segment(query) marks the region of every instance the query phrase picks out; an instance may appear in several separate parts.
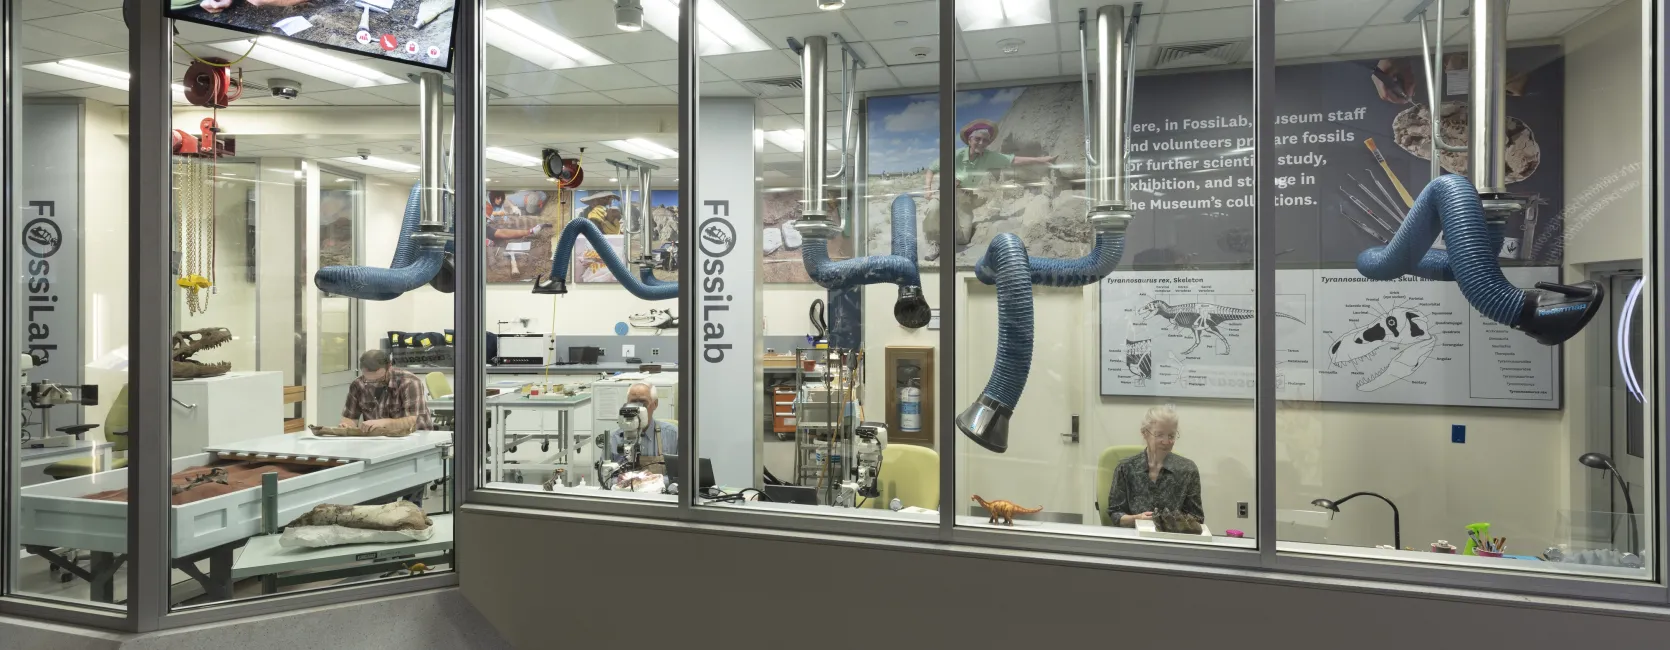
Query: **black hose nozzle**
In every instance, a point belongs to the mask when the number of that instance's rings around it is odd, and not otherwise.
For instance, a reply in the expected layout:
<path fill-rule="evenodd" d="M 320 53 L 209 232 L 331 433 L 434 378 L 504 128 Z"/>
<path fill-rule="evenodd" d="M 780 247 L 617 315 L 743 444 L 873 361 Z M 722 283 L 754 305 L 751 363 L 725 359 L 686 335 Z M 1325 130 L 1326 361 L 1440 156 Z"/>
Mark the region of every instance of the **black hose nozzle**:
<path fill-rule="evenodd" d="M 929 323 L 932 313 L 920 286 L 900 286 L 894 309 L 894 315 L 897 322 L 902 326 L 913 329 L 924 327 Z"/>
<path fill-rule="evenodd" d="M 531 293 L 550 295 L 563 294 L 567 293 L 566 281 L 563 278 L 553 277 L 547 279 L 542 275 L 536 277 L 536 282 Z"/>
<path fill-rule="evenodd" d="M 957 416 L 955 422 L 958 429 L 972 440 L 984 448 L 995 453 L 1002 453 L 1006 452 L 1010 420 L 1013 410 L 986 395 L 982 394 L 975 402 Z"/>
<path fill-rule="evenodd" d="M 1533 289 L 1524 291 L 1524 304 L 1519 320 L 1513 327 L 1526 333 L 1541 344 L 1551 346 L 1560 344 L 1579 332 L 1597 313 L 1604 299 L 1605 289 L 1595 281 L 1583 281 L 1571 286 L 1547 282 L 1538 282 Z"/>

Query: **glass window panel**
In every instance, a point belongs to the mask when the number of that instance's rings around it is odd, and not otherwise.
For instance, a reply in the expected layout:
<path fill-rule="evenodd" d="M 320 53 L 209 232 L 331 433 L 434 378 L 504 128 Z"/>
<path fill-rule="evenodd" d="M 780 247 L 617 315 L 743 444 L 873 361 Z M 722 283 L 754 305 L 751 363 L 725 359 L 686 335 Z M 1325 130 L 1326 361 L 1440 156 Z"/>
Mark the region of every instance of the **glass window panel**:
<path fill-rule="evenodd" d="M 485 147 L 487 203 L 479 208 L 486 223 L 485 324 L 490 331 L 486 373 L 488 430 L 482 470 L 486 488 L 674 503 L 675 497 L 664 492 L 666 456 L 677 454 L 678 422 L 677 235 L 687 222 L 678 212 L 679 177 L 677 4 L 644 1 L 642 20 L 621 28 L 612 0 L 567 0 L 519 3 L 486 11 L 488 110 Z M 630 421 L 621 415 L 627 405 L 643 406 Z"/>
<path fill-rule="evenodd" d="M 1644 164 L 1643 8 L 1630 0 L 1601 9 L 1556 11 L 1510 3 L 1450 3 L 1440 30 L 1436 4 L 1423 21 L 1413 1 L 1376 7 L 1349 3 L 1277 3 L 1277 208 L 1269 223 L 1280 243 L 1277 291 L 1307 301 L 1314 316 L 1305 327 L 1278 329 L 1278 378 L 1304 377 L 1317 391 L 1279 403 L 1277 422 L 1279 550 L 1495 570 L 1650 579 L 1656 475 L 1649 470 L 1657 436 L 1641 434 L 1650 396 L 1640 393 L 1640 332 L 1653 292 L 1631 302 L 1647 252 Z M 1442 237 L 1451 271 L 1466 281 L 1499 266 L 1507 281 L 1480 284 L 1510 297 L 1508 310 L 1463 295 L 1464 283 L 1418 280 L 1404 267 L 1359 254 L 1385 244 L 1393 232 L 1432 227 L 1422 199 L 1487 191 L 1494 181 L 1525 204 L 1506 206 L 1501 243 L 1467 233 L 1485 220 L 1447 217 Z M 1521 316 L 1521 291 L 1540 283 L 1596 284 L 1607 292 L 1592 321 L 1579 330 L 1551 325 L 1561 312 Z M 1505 28 L 1504 57 L 1473 54 L 1479 19 Z M 1473 119 L 1484 92 L 1503 99 L 1505 120 Z M 1435 154 L 1430 117 L 1436 102 L 1446 143 L 1471 150 Z M 1476 128 L 1501 128 L 1503 153 L 1469 140 Z M 1502 174 L 1485 177 L 1473 168 L 1486 152 L 1497 158 Z M 1527 334 L 1562 330 L 1563 345 L 1543 345 Z M 1403 281 L 1365 281 L 1373 273 Z M 1422 28 L 1432 49 L 1423 57 Z"/>
<path fill-rule="evenodd" d="M 8 394 L 19 419 L 8 423 L 5 437 L 12 466 L 5 468 L 6 489 L 15 489 L 9 539 L 18 547 L 7 550 L 6 593 L 117 608 L 126 596 L 128 539 L 125 534 L 126 504 L 77 502 L 101 509 L 101 517 L 65 521 L 65 501 L 124 484 L 128 439 L 126 398 L 128 329 L 128 262 L 127 30 L 120 17 L 40 0 L 14 0 L 10 5 L 11 86 L 5 90 L 13 121 L 5 125 L 13 165 L 5 182 L 15 190 L 15 202 L 8 206 L 7 244 L 16 253 L 8 332 L 17 355 L 6 365 L 23 364 L 8 379 Z"/>
<path fill-rule="evenodd" d="M 954 259 L 958 275 L 958 430 L 957 492 L 950 498 L 961 526 L 1250 549 L 1255 533 L 1255 337 L 1252 60 L 1253 4 L 1217 3 L 1214 8 L 1145 6 L 1139 13 L 1130 3 L 1063 2 L 1036 17 L 1008 11 L 1000 22 L 983 15 L 958 16 L 967 63 L 958 65 L 957 143 L 954 175 L 932 163 L 931 189 L 957 193 L 955 255 L 938 253 L 940 263 Z M 1129 127 L 1120 126 L 1114 109 L 1128 93 Z M 994 274 L 975 273 L 984 258 Z M 1068 266 L 1117 268 L 1068 272 Z"/>
<path fill-rule="evenodd" d="M 176 23 L 175 80 L 143 80 L 148 85 L 183 84 L 190 93 L 175 91 L 174 232 L 176 297 L 172 403 L 170 542 L 172 606 L 191 607 L 450 568 L 452 524 L 446 450 L 453 440 L 444 406 L 452 363 L 453 295 L 442 279 L 451 256 L 450 75 L 411 65 L 449 47 L 451 13 L 414 29 L 415 3 L 371 16 L 368 42 L 353 39 L 362 12 L 349 7 L 317 9 L 304 36 L 330 39 L 331 48 L 264 35 L 252 44 L 246 33 L 182 20 Z M 327 524 L 352 525 L 376 507 L 405 511 L 407 529 L 375 539 L 410 550 L 398 560 L 366 559 L 336 546 L 351 540 Z M 212 16 L 202 7 L 184 9 L 194 19 L 298 18 L 297 9 L 237 3 Z M 197 86 L 230 88 L 225 106 L 215 111 L 191 102 Z M 309 511 L 326 504 L 355 508 L 334 522 Z M 276 513 L 264 514 L 258 504 L 270 488 L 276 495 Z M 439 111 L 429 138 L 421 114 Z M 436 170 L 439 185 L 424 180 L 426 164 Z M 422 204 L 426 189 L 433 188 L 434 204 Z M 433 223 L 436 238 L 420 232 Z"/>
<path fill-rule="evenodd" d="M 695 329 L 702 334 L 699 454 L 714 464 L 717 486 L 703 493 L 702 505 L 756 512 L 791 512 L 932 524 L 938 521 L 939 485 L 936 397 L 941 383 L 939 329 L 929 325 L 930 310 L 939 308 L 938 279 L 923 267 L 921 171 L 935 156 L 934 94 L 937 90 L 938 2 L 882 0 L 822 11 L 813 1 L 769 8 L 751 3 L 701 3 L 698 18 L 704 25 L 734 16 L 748 32 L 703 32 L 699 132 L 699 265 L 704 274 L 698 304 L 730 306 L 730 310 L 703 310 Z M 711 225 L 736 234 L 734 251 L 708 245 Z M 723 360 L 711 354 L 718 326 L 736 343 Z M 824 177 L 818 188 L 806 187 L 807 174 Z M 895 115 L 905 106 L 916 107 L 902 120 Z M 910 233 L 895 234 L 895 220 Z M 714 204 L 727 201 L 730 215 Z"/>

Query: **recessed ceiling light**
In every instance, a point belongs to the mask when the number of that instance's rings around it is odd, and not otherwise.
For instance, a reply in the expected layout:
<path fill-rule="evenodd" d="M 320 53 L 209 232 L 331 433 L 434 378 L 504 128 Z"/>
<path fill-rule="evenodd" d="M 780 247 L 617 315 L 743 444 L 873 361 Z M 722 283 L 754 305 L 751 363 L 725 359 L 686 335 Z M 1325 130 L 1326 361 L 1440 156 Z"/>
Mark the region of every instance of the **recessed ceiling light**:
<path fill-rule="evenodd" d="M 542 164 L 542 159 L 538 157 L 521 153 L 498 147 L 486 147 L 483 152 L 484 156 L 495 161 L 507 164 L 525 167 L 534 167 Z"/>
<path fill-rule="evenodd" d="M 698 50 L 700 55 L 708 55 L 771 50 L 772 46 L 761 38 L 715 0 L 696 0 L 698 4 Z M 656 30 L 676 41 L 678 37 L 679 6 L 675 0 L 644 0 L 645 19 Z"/>
<path fill-rule="evenodd" d="M 963 31 L 973 31 L 1044 24 L 1050 23 L 1050 4 L 1048 0 L 986 0 L 982 2 L 959 2 L 956 8 L 957 20 Z"/>
<path fill-rule="evenodd" d="M 211 47 L 236 54 L 247 52 L 250 58 L 353 88 L 360 88 L 407 83 L 405 79 L 392 76 L 341 57 L 327 54 L 315 48 L 272 37 L 262 36 L 252 41 L 248 39 L 212 44 Z"/>
<path fill-rule="evenodd" d="M 650 160 L 674 158 L 678 156 L 677 152 L 664 146 L 643 138 L 629 138 L 631 139 L 602 141 L 601 144 L 611 147 L 626 153 Z"/>
<path fill-rule="evenodd" d="M 611 177 L 610 179 L 609 177 L 609 182 L 619 182 L 619 181 L 618 177 Z"/>
<path fill-rule="evenodd" d="M 1008 54 L 1018 53 L 1025 42 L 1023 39 L 1013 38 L 1008 38 L 997 41 L 997 44 L 1003 53 Z"/>
<path fill-rule="evenodd" d="M 347 156 L 330 159 L 333 161 L 405 173 L 414 173 L 420 171 L 421 167 L 417 165 L 373 156 L 364 157 L 354 156 Z"/>
<path fill-rule="evenodd" d="M 893 24 L 897 27 L 904 27 L 909 25 L 908 21 L 904 20 L 896 20 Z"/>
<path fill-rule="evenodd" d="M 817 5 L 820 10 L 837 10 L 844 7 L 846 0 L 817 0 Z"/>
<path fill-rule="evenodd" d="M 607 65 L 610 61 L 586 48 L 540 25 L 508 8 L 489 9 L 484 13 L 483 34 L 488 43 L 517 57 L 552 70 L 567 68 Z"/>

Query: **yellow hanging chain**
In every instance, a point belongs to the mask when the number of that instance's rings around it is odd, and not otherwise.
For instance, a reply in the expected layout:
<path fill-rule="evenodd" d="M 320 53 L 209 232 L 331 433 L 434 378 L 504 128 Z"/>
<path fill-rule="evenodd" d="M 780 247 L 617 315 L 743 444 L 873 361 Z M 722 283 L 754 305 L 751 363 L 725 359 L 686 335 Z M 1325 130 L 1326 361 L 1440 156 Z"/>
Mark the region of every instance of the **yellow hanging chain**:
<path fill-rule="evenodd" d="M 208 296 L 201 291 L 212 286 L 211 280 L 205 276 L 201 267 L 207 256 L 211 266 L 213 262 L 212 250 L 205 256 L 202 246 L 211 242 L 212 233 L 200 232 L 207 220 L 203 218 L 203 185 L 207 181 L 206 168 L 200 162 L 187 157 L 176 158 L 176 167 L 178 227 L 181 244 L 181 260 L 180 275 L 175 284 L 186 290 L 189 313 L 194 315 L 206 312 Z"/>

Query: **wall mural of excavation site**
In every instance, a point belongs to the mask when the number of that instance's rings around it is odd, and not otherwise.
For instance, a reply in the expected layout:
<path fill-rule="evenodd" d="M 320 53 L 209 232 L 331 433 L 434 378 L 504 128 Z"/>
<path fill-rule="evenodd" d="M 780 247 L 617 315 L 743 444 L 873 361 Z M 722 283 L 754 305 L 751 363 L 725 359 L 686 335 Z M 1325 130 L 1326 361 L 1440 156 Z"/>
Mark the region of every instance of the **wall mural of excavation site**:
<path fill-rule="evenodd" d="M 1277 258 L 1284 265 L 1350 266 L 1364 249 L 1388 243 L 1430 179 L 1428 149 L 1431 126 L 1418 57 L 1404 57 L 1277 67 L 1277 211 L 1265 224 L 1270 236 L 1292 245 Z M 1250 268 L 1254 252 L 1252 79 L 1245 70 L 1138 76 L 1136 83 L 1130 157 L 1132 213 L 1122 269 Z M 1077 82 L 958 92 L 957 105 L 959 177 L 956 267 L 971 268 L 998 233 L 1019 233 L 1032 255 L 1072 259 L 1088 252 L 1093 233 L 1085 223 L 1083 103 Z M 1508 192 L 1530 196 L 1529 209 L 1510 219 L 1499 256 L 1504 265 L 1557 265 L 1561 259 L 1563 214 L 1562 127 L 1564 64 L 1557 47 L 1512 48 L 1508 55 L 1506 180 Z M 917 192 L 921 264 L 936 268 L 945 256 L 937 247 L 937 215 L 942 185 L 937 163 L 938 98 L 924 93 L 868 99 L 868 248 L 885 251 L 890 238 L 890 203 L 898 193 Z M 1466 142 L 1468 133 L 1467 57 L 1456 53 L 1444 57 L 1446 98 L 1439 109 L 1441 132 L 1447 142 Z M 1443 154 L 1440 162 L 1448 172 L 1466 172 L 1465 154 Z"/>

